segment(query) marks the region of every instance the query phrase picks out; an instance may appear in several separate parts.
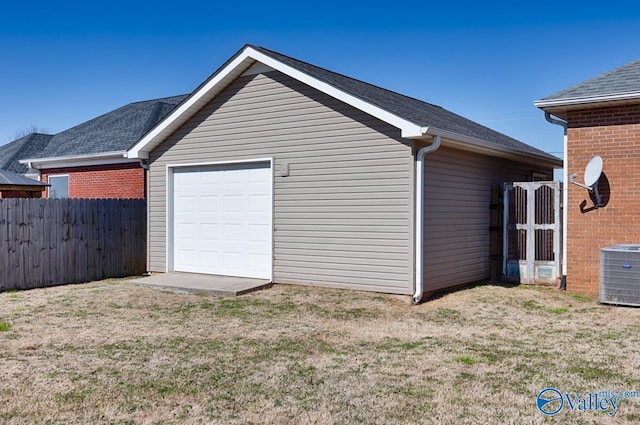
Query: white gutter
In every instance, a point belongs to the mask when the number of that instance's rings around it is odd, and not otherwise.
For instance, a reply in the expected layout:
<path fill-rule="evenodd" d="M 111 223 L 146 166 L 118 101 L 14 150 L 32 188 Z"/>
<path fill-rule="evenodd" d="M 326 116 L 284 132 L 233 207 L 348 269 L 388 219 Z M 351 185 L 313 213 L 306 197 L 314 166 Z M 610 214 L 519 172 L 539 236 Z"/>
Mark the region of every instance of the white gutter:
<path fill-rule="evenodd" d="M 19 163 L 23 164 L 32 169 L 69 167 L 86 166 L 133 162 L 137 162 L 139 159 L 128 159 L 126 151 L 117 151 L 115 152 L 110 152 L 94 154 L 67 156 L 43 158 L 31 158 L 19 160 Z"/>
<path fill-rule="evenodd" d="M 515 148 L 477 138 L 456 133 L 432 127 L 428 127 L 428 134 L 441 136 L 447 140 L 447 146 L 456 147 L 463 150 L 481 153 L 488 155 L 515 159 L 521 162 L 526 162 L 537 165 L 544 164 L 555 166 L 560 165 L 560 159 L 556 160 L 544 157 L 532 152 L 528 152 Z"/>
<path fill-rule="evenodd" d="M 640 98 L 640 92 L 630 92 L 624 93 L 596 96 L 579 97 L 546 100 L 544 99 L 533 102 L 535 106 L 541 109 L 552 107 L 580 105 L 592 103 L 609 102 L 632 100 Z"/>
<path fill-rule="evenodd" d="M 567 261 L 567 246 L 568 202 L 568 147 L 567 122 L 552 117 L 549 112 L 545 111 L 545 118 L 549 123 L 561 126 L 564 132 L 563 137 L 563 189 L 562 191 L 563 195 L 562 206 L 563 210 L 562 235 L 562 268 L 561 289 L 566 289 Z"/>
<path fill-rule="evenodd" d="M 413 296 L 413 303 L 417 304 L 421 302 L 423 295 L 423 274 L 424 230 L 424 156 L 429 153 L 436 151 L 440 146 L 441 142 L 441 137 L 437 135 L 433 137 L 431 145 L 421 148 L 416 155 L 416 162 L 415 183 L 416 193 L 415 200 L 416 204 L 415 209 L 415 268 L 415 293 Z"/>

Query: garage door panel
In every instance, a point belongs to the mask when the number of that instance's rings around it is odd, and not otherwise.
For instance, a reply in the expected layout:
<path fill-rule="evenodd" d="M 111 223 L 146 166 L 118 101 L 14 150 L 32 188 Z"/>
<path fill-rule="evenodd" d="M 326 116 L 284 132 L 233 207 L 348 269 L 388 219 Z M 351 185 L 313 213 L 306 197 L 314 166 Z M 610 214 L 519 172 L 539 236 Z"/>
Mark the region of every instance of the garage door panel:
<path fill-rule="evenodd" d="M 191 240 L 195 240 L 198 233 L 196 224 L 184 222 L 179 224 L 177 228 L 177 232 L 180 233 L 182 238 Z"/>
<path fill-rule="evenodd" d="M 219 204 L 220 206 L 220 197 L 216 195 L 204 195 L 199 198 L 201 211 L 204 212 L 219 213 L 220 209 Z"/>
<path fill-rule="evenodd" d="M 257 167 L 249 171 L 248 176 L 248 180 L 252 183 L 263 184 L 269 181 L 271 177 L 271 172 L 270 167 L 266 164 L 268 166 L 261 167 Z"/>
<path fill-rule="evenodd" d="M 251 270 L 256 271 L 262 270 L 266 267 L 270 267 L 271 259 L 269 255 L 249 254 L 249 261 L 248 266 Z"/>
<path fill-rule="evenodd" d="M 185 186 L 182 188 L 192 187 L 200 183 L 200 177 L 197 173 L 181 172 L 179 171 L 174 174 L 175 182 Z"/>
<path fill-rule="evenodd" d="M 238 241 L 243 241 L 247 240 L 248 236 L 246 229 L 245 223 L 226 223 L 223 228 L 223 241 L 226 243 L 230 243 Z M 225 249 L 227 246 L 225 244 Z"/>
<path fill-rule="evenodd" d="M 251 213 L 259 213 L 261 214 L 271 209 L 271 202 L 270 195 L 264 194 L 252 193 L 254 194 L 249 194 L 248 199 L 248 204 L 249 204 L 248 208 Z"/>
<path fill-rule="evenodd" d="M 225 194 L 223 198 L 223 214 L 237 214 L 245 212 L 247 209 L 247 204 L 246 195 L 242 194 Z M 242 190 L 242 188 L 238 188 L 235 190 Z"/>
<path fill-rule="evenodd" d="M 248 265 L 245 260 L 246 256 L 243 254 L 243 250 L 238 249 L 226 248 L 223 254 L 223 259 L 227 267 L 231 270 L 236 270 L 240 271 Z"/>
<path fill-rule="evenodd" d="M 271 278 L 272 203 L 271 186 L 272 173 L 269 163 L 236 165 L 196 167 L 174 170 L 173 198 L 174 202 L 174 270 L 237 276 Z"/>
<path fill-rule="evenodd" d="M 221 258 L 222 252 L 218 249 L 200 249 L 197 256 L 197 261 L 194 261 L 194 267 L 196 267 L 196 272 L 205 273 L 210 273 L 221 267 L 222 263 Z"/>
<path fill-rule="evenodd" d="M 222 183 L 221 175 L 218 173 L 201 173 L 199 176 L 198 181 L 203 187 L 220 186 Z"/>
<path fill-rule="evenodd" d="M 249 242 L 256 242 L 260 243 L 267 242 L 269 239 L 270 224 L 252 224 L 248 226 L 248 238 Z"/>
<path fill-rule="evenodd" d="M 198 201 L 196 197 L 192 195 L 181 194 L 175 198 L 176 202 L 174 203 L 174 207 L 175 211 L 185 212 L 189 212 L 191 210 L 191 206 Z"/>
<path fill-rule="evenodd" d="M 201 224 L 200 227 L 199 237 L 205 242 L 210 241 L 217 244 L 220 239 L 219 225 L 211 224 Z"/>
<path fill-rule="evenodd" d="M 197 262 L 195 260 L 197 255 L 199 255 L 194 249 L 188 250 L 190 249 L 177 249 L 175 255 L 175 261 L 179 262 L 186 266 L 195 266 Z"/>

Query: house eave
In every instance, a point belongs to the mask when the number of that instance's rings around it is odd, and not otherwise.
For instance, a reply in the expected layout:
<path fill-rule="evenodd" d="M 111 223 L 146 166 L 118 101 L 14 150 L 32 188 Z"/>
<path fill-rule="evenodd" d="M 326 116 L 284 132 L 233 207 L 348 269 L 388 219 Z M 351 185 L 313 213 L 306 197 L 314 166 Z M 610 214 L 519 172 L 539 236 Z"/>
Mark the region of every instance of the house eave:
<path fill-rule="evenodd" d="M 423 127 L 423 136 L 411 138 L 415 140 L 420 140 L 431 139 L 435 136 L 440 136 L 443 140 L 443 145 L 466 151 L 492 156 L 515 160 L 526 163 L 543 165 L 555 168 L 562 167 L 563 161 L 559 158 L 555 159 L 529 152 L 524 151 L 507 146 L 477 138 L 463 135 L 433 127 Z"/>
<path fill-rule="evenodd" d="M 565 106 L 569 106 L 601 102 L 610 102 L 630 100 L 640 100 L 640 92 L 626 92 L 628 93 L 609 94 L 605 95 L 577 97 L 557 99 L 542 99 L 534 102 L 535 106 L 541 109 L 548 107 Z"/>
<path fill-rule="evenodd" d="M 556 99 L 551 99 L 547 100 L 543 99 L 533 102 L 534 106 L 540 109 L 553 114 L 561 118 L 566 119 L 566 112 L 570 110 L 581 109 L 589 109 L 603 107 L 620 106 L 630 104 L 636 104 L 640 102 L 640 92 L 623 93 L 597 96 L 591 96 Z"/>
<path fill-rule="evenodd" d="M 32 158 L 19 160 L 20 163 L 26 165 L 32 169 L 41 169 L 62 168 L 101 165 L 118 164 L 122 163 L 137 162 L 138 159 L 127 158 L 126 151 L 119 151 L 115 152 L 109 152 L 97 154 L 68 156 L 61 157 L 39 158 Z"/>

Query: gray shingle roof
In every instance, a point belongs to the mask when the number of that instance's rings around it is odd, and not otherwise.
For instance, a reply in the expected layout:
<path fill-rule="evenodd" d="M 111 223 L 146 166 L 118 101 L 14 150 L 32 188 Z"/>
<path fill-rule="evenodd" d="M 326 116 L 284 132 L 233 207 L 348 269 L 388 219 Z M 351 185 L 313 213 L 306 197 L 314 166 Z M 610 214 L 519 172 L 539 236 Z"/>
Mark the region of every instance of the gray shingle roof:
<path fill-rule="evenodd" d="M 26 177 L 0 168 L 0 186 L 6 185 L 9 186 L 49 186 L 45 183 L 43 183 Z"/>
<path fill-rule="evenodd" d="M 132 103 L 54 135 L 37 158 L 47 158 L 86 155 L 121 151 L 125 151 L 135 143 L 169 112 L 175 108 L 187 95 L 169 97 Z"/>
<path fill-rule="evenodd" d="M 51 135 L 33 133 L 4 145 L 0 147 L 0 168 L 15 173 L 24 174 L 28 171 L 27 166 L 17 162 L 21 159 L 30 158 L 39 155 L 53 136 Z"/>
<path fill-rule="evenodd" d="M 578 84 L 541 99 L 541 101 L 562 100 L 581 99 L 586 98 L 627 94 L 632 93 L 638 93 L 640 96 L 640 59 L 639 59 Z"/>
<path fill-rule="evenodd" d="M 447 110 L 441 107 L 382 88 L 287 56 L 262 47 L 250 45 L 254 49 L 313 77 L 378 107 L 423 127 L 434 127 L 444 130 L 494 143 L 527 153 L 533 154 L 557 160 L 558 158 L 517 140 Z"/>
<path fill-rule="evenodd" d="M 124 151 L 134 144 L 182 101 L 187 95 L 169 97 L 131 103 L 115 110 L 54 135 L 32 134 L 21 138 L 0 147 L 0 168 L 19 174 L 27 173 L 27 167 L 18 160 L 77 156 Z"/>

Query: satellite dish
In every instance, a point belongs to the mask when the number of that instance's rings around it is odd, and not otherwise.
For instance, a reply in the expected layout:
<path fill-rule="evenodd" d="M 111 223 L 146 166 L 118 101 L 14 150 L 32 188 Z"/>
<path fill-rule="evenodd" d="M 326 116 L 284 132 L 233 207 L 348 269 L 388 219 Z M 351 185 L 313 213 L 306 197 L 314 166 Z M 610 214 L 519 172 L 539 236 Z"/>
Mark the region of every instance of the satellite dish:
<path fill-rule="evenodd" d="M 594 156 L 589 162 L 585 168 L 584 177 L 584 184 L 589 187 L 592 187 L 597 184 L 603 170 L 603 162 L 601 156 Z"/>
<path fill-rule="evenodd" d="M 598 189 L 598 182 L 601 176 L 603 169 L 603 159 L 599 156 L 593 156 L 587 165 L 584 172 L 584 184 L 574 181 L 578 174 L 571 174 L 569 177 L 569 182 L 583 188 L 588 190 L 589 192 L 593 192 L 596 200 L 594 201 L 596 208 L 604 206 L 602 202 L 602 195 L 599 194 Z"/>

